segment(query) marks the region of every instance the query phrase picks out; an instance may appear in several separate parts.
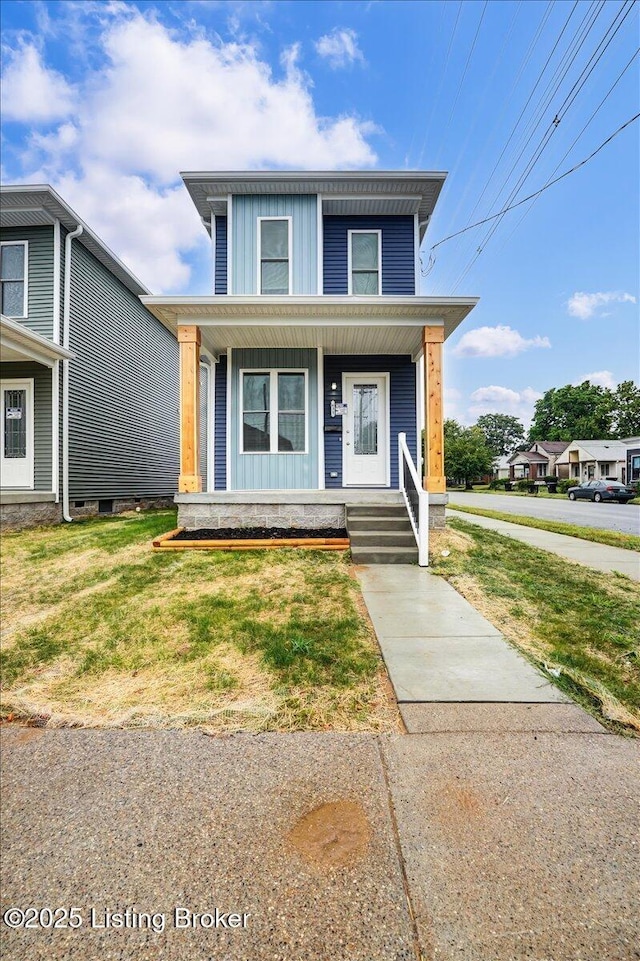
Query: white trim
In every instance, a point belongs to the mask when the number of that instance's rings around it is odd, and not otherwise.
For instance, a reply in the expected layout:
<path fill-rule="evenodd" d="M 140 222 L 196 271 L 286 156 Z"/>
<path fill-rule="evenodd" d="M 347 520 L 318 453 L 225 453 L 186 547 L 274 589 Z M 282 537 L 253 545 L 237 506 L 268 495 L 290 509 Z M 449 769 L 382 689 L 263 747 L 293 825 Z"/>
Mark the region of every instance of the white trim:
<path fill-rule="evenodd" d="M 27 484 L 14 487 L 3 485 L 3 489 L 18 490 L 35 490 L 34 476 L 35 472 L 35 444 L 34 405 L 34 378 L 8 378 L 0 380 L 0 401 L 2 409 L 2 436 L 0 440 L 0 453 L 4 462 L 4 407 L 3 390 L 20 390 L 25 389 L 27 401 L 26 436 L 26 449 L 25 466 L 27 470 Z"/>
<path fill-rule="evenodd" d="M 323 245 L 324 227 L 322 203 L 322 194 L 318 193 L 317 197 L 317 286 L 316 295 L 323 295 Z"/>
<path fill-rule="evenodd" d="M 216 245 L 217 241 L 216 232 L 216 216 L 212 211 L 210 225 L 210 233 L 212 245 L 212 295 L 216 297 L 216 272 L 217 250 Z"/>
<path fill-rule="evenodd" d="M 69 491 L 69 361 L 65 359 L 63 363 L 62 406 L 62 516 L 65 521 L 70 523 L 73 519 L 70 514 Z M 65 263 L 64 286 L 63 315 L 62 346 L 68 350 L 70 339 L 71 293 L 72 241 L 83 234 L 84 228 L 80 223 L 76 228 L 65 236 Z"/>
<path fill-rule="evenodd" d="M 390 413 L 390 373 L 383 371 L 372 372 L 350 371 L 342 371 L 341 396 L 344 404 L 346 393 L 345 384 L 346 378 L 381 378 L 385 379 L 386 409 L 386 479 L 385 484 L 371 484 L 371 488 L 391 487 L 391 450 L 390 446 L 391 436 Z M 342 432 L 342 488 L 354 488 L 365 487 L 368 485 L 350 484 L 345 484 L 345 463 L 346 431 Z"/>
<path fill-rule="evenodd" d="M 325 455 L 324 432 L 324 353 L 323 349 L 320 345 L 317 349 L 317 377 L 318 397 L 317 401 L 318 405 L 318 439 L 317 443 L 318 453 L 318 489 L 325 489 Z"/>
<path fill-rule="evenodd" d="M 232 268 L 233 264 L 232 248 L 233 230 L 232 222 L 233 210 L 232 194 L 229 194 L 227 200 L 227 295 L 233 294 L 233 272 Z"/>
<path fill-rule="evenodd" d="M 53 365 L 51 377 L 52 409 L 52 490 L 55 495 L 55 502 L 59 503 L 60 486 L 59 479 L 60 448 L 60 363 L 57 359 Z"/>
<path fill-rule="evenodd" d="M 60 306 L 61 284 L 61 236 L 60 223 L 59 219 L 54 219 L 53 246 L 53 335 L 52 339 L 55 344 L 60 344 L 61 330 L 60 324 L 61 314 Z"/>
<path fill-rule="evenodd" d="M 263 221 L 287 221 L 288 229 L 288 249 L 287 253 L 288 271 L 288 290 L 286 295 L 278 294 L 269 296 L 290 296 L 292 293 L 292 215 L 259 215 L 257 219 L 256 246 L 257 258 L 257 268 L 256 293 L 261 296 L 265 296 L 261 290 L 261 226 Z"/>
<path fill-rule="evenodd" d="M 31 330 L 21 322 L 1 315 L 0 320 L 0 346 L 8 350 L 16 352 L 41 364 L 48 367 L 53 367 L 54 362 L 59 359 L 73 359 L 74 354 Z"/>
<path fill-rule="evenodd" d="M 238 385 L 238 410 L 239 414 L 238 425 L 238 456 L 268 455 L 287 456 L 307 456 L 309 452 L 309 368 L 263 367 L 239 368 Z M 244 412 L 243 393 L 243 374 L 269 374 L 270 406 L 268 412 L 270 416 L 270 451 L 244 451 L 243 446 L 243 416 Z M 291 373 L 302 374 L 304 378 L 304 388 L 305 406 L 304 410 L 305 434 L 305 445 L 303 451 L 278 451 L 278 418 L 279 414 L 278 393 L 278 377 L 279 373 Z"/>
<path fill-rule="evenodd" d="M 28 318 L 28 279 L 29 273 L 28 269 L 29 251 L 29 241 L 4 241 L 0 242 L 0 250 L 5 247 L 12 246 L 24 246 L 24 262 L 23 285 L 23 298 L 22 313 L 19 315 L 4 315 L 16 320 L 23 320 Z M 10 280 L 1 282 L 11 282 Z"/>
<path fill-rule="evenodd" d="M 380 296 L 382 293 L 382 229 L 373 229 L 369 230 L 363 229 L 348 230 L 348 247 L 347 251 L 348 259 L 348 295 L 352 297 L 354 296 L 363 297 Z M 374 295 L 353 295 L 352 286 L 352 237 L 356 234 L 376 234 L 378 238 L 378 292 Z"/>
<path fill-rule="evenodd" d="M 414 259 L 415 281 L 415 295 L 419 295 L 420 291 L 421 274 L 420 265 L 420 248 L 419 225 L 419 218 L 417 212 L 414 216 Z"/>
<path fill-rule="evenodd" d="M 209 381 L 208 414 L 207 447 L 207 488 L 208 492 L 215 492 L 215 387 L 218 359 L 214 356 L 210 365 Z"/>
<path fill-rule="evenodd" d="M 226 490 L 232 490 L 231 481 L 231 462 L 232 458 L 231 443 L 231 413 L 233 368 L 232 359 L 233 348 L 229 347 L 227 351 L 227 373 L 226 396 L 225 428 L 226 438 Z"/>

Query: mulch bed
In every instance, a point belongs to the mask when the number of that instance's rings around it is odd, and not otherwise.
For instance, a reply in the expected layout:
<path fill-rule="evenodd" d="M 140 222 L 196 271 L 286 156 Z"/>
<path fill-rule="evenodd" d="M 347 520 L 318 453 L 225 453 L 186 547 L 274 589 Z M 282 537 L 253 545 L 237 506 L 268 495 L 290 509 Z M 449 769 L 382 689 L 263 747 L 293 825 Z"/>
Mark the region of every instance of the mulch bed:
<path fill-rule="evenodd" d="M 326 539 L 344 539 L 348 537 L 346 529 L 324 528 L 320 529 L 263 527 L 210 529 L 184 530 L 172 537 L 173 541 L 186 540 L 190 541 L 205 540 L 260 540 L 307 539 L 311 538 Z"/>

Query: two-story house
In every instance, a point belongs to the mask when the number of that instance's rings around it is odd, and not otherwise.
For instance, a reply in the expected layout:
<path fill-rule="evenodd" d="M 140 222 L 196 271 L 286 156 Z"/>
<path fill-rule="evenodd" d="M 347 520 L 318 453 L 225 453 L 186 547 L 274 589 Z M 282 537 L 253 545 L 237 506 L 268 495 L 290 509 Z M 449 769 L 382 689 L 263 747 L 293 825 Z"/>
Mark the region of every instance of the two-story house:
<path fill-rule="evenodd" d="M 18 527 L 165 503 L 173 496 L 178 463 L 178 347 L 175 337 L 139 301 L 148 291 L 50 186 L 8 186 L 0 188 L 1 383 L 2 427 L 0 434 L 1 519 L 3 527 Z"/>
<path fill-rule="evenodd" d="M 287 172 L 185 173 L 182 178 L 211 238 L 212 292 L 205 296 L 142 296 L 143 304 L 176 335 L 180 344 L 181 409 L 181 460 L 178 495 L 179 523 L 188 529 L 262 525 L 309 527 L 343 526 L 348 504 L 391 505 L 401 502 L 400 433 L 428 491 L 430 525 L 443 525 L 446 496 L 443 455 L 442 368 L 443 343 L 476 304 L 476 298 L 420 296 L 420 245 L 446 177 L 443 173 L 401 172 Z M 424 425 L 426 461 L 421 466 L 420 433 Z"/>

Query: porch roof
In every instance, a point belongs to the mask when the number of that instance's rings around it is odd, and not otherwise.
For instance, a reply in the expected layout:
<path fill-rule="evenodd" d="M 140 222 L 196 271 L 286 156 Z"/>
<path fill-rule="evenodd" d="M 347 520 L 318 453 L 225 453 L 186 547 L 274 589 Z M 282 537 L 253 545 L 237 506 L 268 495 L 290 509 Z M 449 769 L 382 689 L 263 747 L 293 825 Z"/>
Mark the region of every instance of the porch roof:
<path fill-rule="evenodd" d="M 0 315 L 0 359 L 4 362 L 14 362 L 33 361 L 52 368 L 56 360 L 72 359 L 76 356 L 70 351 L 32 331 L 22 324 L 3 315 Z"/>
<path fill-rule="evenodd" d="M 422 333 L 424 325 L 443 326 L 445 339 L 450 336 L 478 302 L 478 298 L 462 297 L 383 296 L 367 297 L 316 295 L 282 297 L 217 295 L 213 296 L 142 296 L 141 301 L 174 335 L 180 325 L 198 325 L 201 329 L 204 348 L 216 356 L 229 348 L 284 347 L 321 347 L 329 354 L 361 353 L 366 354 L 410 354 L 416 357 L 422 349 Z"/>

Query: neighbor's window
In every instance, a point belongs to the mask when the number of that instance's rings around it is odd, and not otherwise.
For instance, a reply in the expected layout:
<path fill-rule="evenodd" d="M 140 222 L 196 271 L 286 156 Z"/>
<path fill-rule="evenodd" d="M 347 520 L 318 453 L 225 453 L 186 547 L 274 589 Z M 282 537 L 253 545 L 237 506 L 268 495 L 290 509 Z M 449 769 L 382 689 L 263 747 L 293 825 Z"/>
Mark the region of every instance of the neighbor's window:
<path fill-rule="evenodd" d="M 11 244 L 6 242 L 0 246 L 1 313 L 9 317 L 27 317 L 26 289 L 27 259 L 27 246 L 26 242 Z"/>
<path fill-rule="evenodd" d="M 242 453 L 301 453 L 306 451 L 306 376 L 304 371 L 291 371 L 272 370 L 242 372 Z"/>
<path fill-rule="evenodd" d="M 380 263 L 381 251 L 381 231 L 349 231 L 349 293 L 355 295 L 379 295 L 381 291 L 381 267 Z"/>
<path fill-rule="evenodd" d="M 259 218 L 259 288 L 261 294 L 277 295 L 290 293 L 290 286 L 289 219 Z"/>

